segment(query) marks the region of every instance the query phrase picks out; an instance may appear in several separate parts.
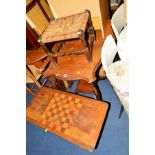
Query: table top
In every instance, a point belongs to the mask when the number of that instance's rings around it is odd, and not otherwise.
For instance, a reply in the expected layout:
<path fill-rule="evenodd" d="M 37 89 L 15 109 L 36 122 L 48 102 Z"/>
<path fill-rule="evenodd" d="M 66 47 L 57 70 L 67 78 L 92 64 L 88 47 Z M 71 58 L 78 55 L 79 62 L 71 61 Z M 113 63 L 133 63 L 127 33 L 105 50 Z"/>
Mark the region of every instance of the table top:
<path fill-rule="evenodd" d="M 45 87 L 42 87 L 31 102 L 27 108 L 26 112 L 26 116 L 27 120 L 28 120 L 36 125 L 45 129 L 45 131 L 49 131 L 85 149 L 89 151 L 93 151 L 94 149 L 104 121 L 107 114 L 109 104 L 107 103 L 81 96 Z"/>
<path fill-rule="evenodd" d="M 125 27 L 121 32 L 119 36 L 117 41 L 117 45 L 118 53 L 122 61 L 123 60 L 128 60 L 129 59 L 128 55 L 127 44 L 127 27 Z"/>

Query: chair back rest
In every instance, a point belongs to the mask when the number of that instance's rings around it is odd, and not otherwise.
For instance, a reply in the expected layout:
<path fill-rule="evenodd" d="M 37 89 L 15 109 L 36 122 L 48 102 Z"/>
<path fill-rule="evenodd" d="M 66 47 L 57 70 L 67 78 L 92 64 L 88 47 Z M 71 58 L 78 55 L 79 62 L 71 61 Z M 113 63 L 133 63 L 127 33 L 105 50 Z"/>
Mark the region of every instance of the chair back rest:
<path fill-rule="evenodd" d="M 115 56 L 117 52 L 117 47 L 115 42 L 112 36 L 113 35 L 108 35 L 105 41 L 104 42 L 103 47 L 102 45 L 101 58 L 102 65 L 106 73 L 107 73 L 109 65 L 111 65 L 113 62 Z"/>
<path fill-rule="evenodd" d="M 112 28 L 115 34 L 115 35 L 117 39 L 119 35 L 124 26 L 125 23 L 124 4 L 120 5 L 120 6 L 115 12 L 112 17 L 111 22 Z"/>

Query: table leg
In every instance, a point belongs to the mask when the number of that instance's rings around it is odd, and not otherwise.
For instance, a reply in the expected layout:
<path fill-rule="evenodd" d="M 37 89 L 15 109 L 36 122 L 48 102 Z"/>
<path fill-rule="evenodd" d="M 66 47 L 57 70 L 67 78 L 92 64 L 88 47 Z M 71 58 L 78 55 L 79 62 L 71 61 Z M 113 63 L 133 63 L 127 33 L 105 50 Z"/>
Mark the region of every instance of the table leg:
<path fill-rule="evenodd" d="M 95 95 L 97 99 L 98 100 L 102 100 L 101 97 L 100 93 L 99 92 L 95 83 L 93 83 L 95 82 L 91 83 L 91 86 L 93 90 L 93 92 Z"/>
<path fill-rule="evenodd" d="M 89 15 L 88 24 L 88 32 L 90 35 L 90 53 L 92 53 L 93 48 L 93 44 L 95 40 L 96 36 L 95 38 L 95 32 L 92 22 L 91 18 L 91 14 L 89 10 L 85 10 L 85 13 L 86 11 Z"/>
<path fill-rule="evenodd" d="M 95 95 L 96 99 L 101 100 L 101 97 L 99 96 L 101 96 L 95 83 L 96 82 L 91 83 L 88 83 L 88 82 L 84 80 L 80 80 L 77 85 L 77 87 L 75 91 L 76 94 L 80 93 L 78 92 L 85 93 L 91 93 L 92 94 L 93 93 Z"/>

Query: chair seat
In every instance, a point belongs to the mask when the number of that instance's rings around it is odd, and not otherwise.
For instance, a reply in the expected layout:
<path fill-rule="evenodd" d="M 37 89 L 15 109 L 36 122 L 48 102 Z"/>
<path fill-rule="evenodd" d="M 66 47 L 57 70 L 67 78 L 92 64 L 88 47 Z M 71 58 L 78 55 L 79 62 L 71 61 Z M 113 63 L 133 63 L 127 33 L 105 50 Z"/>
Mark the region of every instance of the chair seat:
<path fill-rule="evenodd" d="M 42 34 L 40 38 L 43 43 L 55 42 L 56 41 L 65 40 L 70 39 L 79 38 L 78 33 L 79 29 L 85 31 L 87 24 L 89 16 L 88 12 L 82 12 L 84 13 L 80 13 L 73 15 L 64 17 L 54 20 L 50 21 L 50 22 L 45 30 Z"/>

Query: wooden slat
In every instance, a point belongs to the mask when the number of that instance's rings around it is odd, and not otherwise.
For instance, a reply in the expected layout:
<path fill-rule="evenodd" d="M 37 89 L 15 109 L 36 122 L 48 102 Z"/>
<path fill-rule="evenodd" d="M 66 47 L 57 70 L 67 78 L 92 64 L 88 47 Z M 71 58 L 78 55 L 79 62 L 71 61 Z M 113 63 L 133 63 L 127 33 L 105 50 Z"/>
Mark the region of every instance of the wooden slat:
<path fill-rule="evenodd" d="M 35 0 L 31 0 L 33 1 L 29 3 L 26 7 L 26 14 L 35 6 L 36 2 Z"/>

